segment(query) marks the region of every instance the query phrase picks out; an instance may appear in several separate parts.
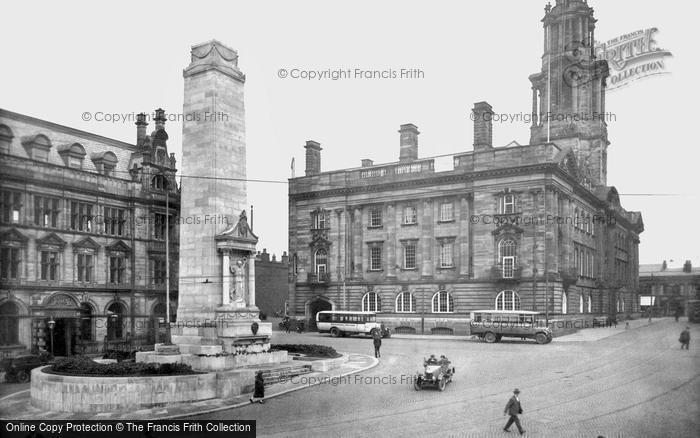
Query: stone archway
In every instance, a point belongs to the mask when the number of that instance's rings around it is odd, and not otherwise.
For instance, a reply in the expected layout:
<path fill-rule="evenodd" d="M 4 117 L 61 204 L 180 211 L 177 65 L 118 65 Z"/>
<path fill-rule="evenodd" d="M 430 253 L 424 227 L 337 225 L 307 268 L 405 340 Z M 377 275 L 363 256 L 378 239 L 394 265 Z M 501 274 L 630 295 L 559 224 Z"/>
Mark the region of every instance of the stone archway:
<path fill-rule="evenodd" d="M 326 310 L 333 310 L 334 305 L 331 301 L 325 298 L 321 297 L 317 297 L 307 302 L 306 307 L 306 314 L 307 324 L 308 330 L 316 330 L 316 314 L 321 311 Z"/>
<path fill-rule="evenodd" d="M 76 347 L 79 341 L 80 321 L 81 314 L 79 301 L 73 295 L 60 292 L 53 294 L 46 299 L 43 306 L 43 310 L 47 318 L 44 325 L 48 328 L 46 335 L 47 337 L 45 343 L 48 350 L 55 356 L 69 356 L 77 353 Z M 53 324 L 49 323 L 53 320 Z"/>

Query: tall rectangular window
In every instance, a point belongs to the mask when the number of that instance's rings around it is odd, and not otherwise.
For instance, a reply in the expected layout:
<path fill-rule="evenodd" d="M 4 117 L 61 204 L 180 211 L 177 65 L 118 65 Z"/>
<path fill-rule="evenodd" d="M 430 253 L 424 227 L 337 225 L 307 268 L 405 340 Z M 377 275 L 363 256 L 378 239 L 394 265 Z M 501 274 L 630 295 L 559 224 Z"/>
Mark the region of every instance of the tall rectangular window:
<path fill-rule="evenodd" d="M 59 205 L 59 201 L 57 198 L 53 198 L 40 196 L 34 196 L 34 224 L 41 227 L 49 227 L 56 228 L 58 225 Z"/>
<path fill-rule="evenodd" d="M 374 246 L 370 248 L 370 270 L 382 270 L 382 250 L 381 246 Z"/>
<path fill-rule="evenodd" d="M 58 280 L 59 258 L 58 252 L 52 251 L 41 251 L 40 260 L 40 280 Z"/>
<path fill-rule="evenodd" d="M 118 236 L 124 236 L 126 217 L 125 210 L 123 209 L 111 207 L 104 207 L 104 218 L 105 234 L 113 235 Z"/>
<path fill-rule="evenodd" d="M 89 203 L 75 201 L 71 201 L 71 217 L 70 228 L 73 230 L 91 232 L 93 224 L 93 205 Z"/>
<path fill-rule="evenodd" d="M 166 280 L 166 266 L 165 259 L 161 258 L 153 258 L 152 261 L 153 270 L 152 283 L 155 284 L 164 284 Z"/>
<path fill-rule="evenodd" d="M 454 211 L 452 202 L 446 202 L 440 204 L 439 221 L 442 222 L 448 222 L 454 220 Z"/>
<path fill-rule="evenodd" d="M 19 279 L 20 265 L 20 248 L 6 247 L 2 247 L 0 250 L 0 279 L 7 280 L 15 280 Z"/>
<path fill-rule="evenodd" d="M 372 208 L 370 211 L 370 221 L 369 226 L 372 227 L 381 227 L 382 225 L 382 212 L 381 208 Z"/>
<path fill-rule="evenodd" d="M 503 256 L 503 261 L 502 272 L 503 278 L 513 278 L 514 274 L 514 267 L 515 257 L 511 256 L 505 256 L 504 258 Z"/>
<path fill-rule="evenodd" d="M 404 269 L 416 269 L 416 245 L 412 243 L 404 245 Z"/>
<path fill-rule="evenodd" d="M 445 242 L 440 245 L 439 258 L 441 259 L 439 260 L 441 268 L 449 268 L 454 266 L 453 261 L 453 244 L 450 242 Z"/>
<path fill-rule="evenodd" d="M 515 200 L 514 195 L 510 194 L 507 194 L 503 196 L 502 201 L 502 213 L 505 214 L 511 214 L 515 212 Z"/>
<path fill-rule="evenodd" d="M 166 214 L 156 213 L 154 215 L 154 238 L 160 240 L 164 240 L 166 231 Z M 172 221 L 167 225 L 172 226 Z"/>
<path fill-rule="evenodd" d="M 3 190 L 0 193 L 0 221 L 3 223 L 18 223 L 20 219 L 21 203 L 21 192 Z"/>
<path fill-rule="evenodd" d="M 79 282 L 89 282 L 93 281 L 94 266 L 93 263 L 93 254 L 77 254 L 77 278 Z"/>
<path fill-rule="evenodd" d="M 126 258 L 121 255 L 111 255 L 109 261 L 110 265 L 110 269 L 109 282 L 115 284 L 121 284 L 126 281 L 125 277 L 126 269 Z"/>
<path fill-rule="evenodd" d="M 404 208 L 403 223 L 403 224 L 408 225 L 412 225 L 417 223 L 417 208 L 414 206 L 408 206 Z"/>
<path fill-rule="evenodd" d="M 321 211 L 314 214 L 314 228 L 317 229 L 326 229 L 327 227 L 327 220 L 325 212 Z"/>

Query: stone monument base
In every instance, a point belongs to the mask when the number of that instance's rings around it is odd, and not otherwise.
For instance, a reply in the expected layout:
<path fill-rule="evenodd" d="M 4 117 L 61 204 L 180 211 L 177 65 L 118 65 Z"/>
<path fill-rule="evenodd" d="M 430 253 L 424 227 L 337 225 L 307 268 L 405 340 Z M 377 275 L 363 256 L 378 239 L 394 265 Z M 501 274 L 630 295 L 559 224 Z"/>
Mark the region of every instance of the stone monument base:
<path fill-rule="evenodd" d="M 270 340 L 272 332 L 272 324 L 258 320 L 256 309 L 232 309 L 223 307 L 216 310 L 216 320 L 207 320 L 207 324 L 191 327 L 185 326 L 172 328 L 171 338 L 174 345 L 157 344 L 154 351 L 136 353 L 136 362 L 173 363 L 181 363 L 189 365 L 196 371 L 219 371 L 254 365 L 269 364 L 288 361 L 286 351 L 270 351 Z"/>
<path fill-rule="evenodd" d="M 286 351 L 275 351 L 250 354 L 238 354 L 202 355 L 189 354 L 165 355 L 158 354 L 154 351 L 148 352 L 136 352 L 136 362 L 159 363 L 182 363 L 191 366 L 193 370 L 200 371 L 217 371 L 232 370 L 239 368 L 256 365 L 262 365 L 286 362 L 289 358 Z"/>

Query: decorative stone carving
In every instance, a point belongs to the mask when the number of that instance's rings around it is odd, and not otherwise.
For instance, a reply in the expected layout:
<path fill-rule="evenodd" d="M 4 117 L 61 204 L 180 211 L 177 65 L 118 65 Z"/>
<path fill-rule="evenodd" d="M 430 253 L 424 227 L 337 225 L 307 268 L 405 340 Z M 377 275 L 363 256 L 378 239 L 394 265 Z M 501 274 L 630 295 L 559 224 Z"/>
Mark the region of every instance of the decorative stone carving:
<path fill-rule="evenodd" d="M 231 259 L 229 268 L 234 277 L 229 291 L 229 295 L 231 302 L 237 302 L 239 303 L 245 301 L 247 294 L 247 288 L 246 273 L 248 260 L 245 258 L 241 258 L 236 260 Z"/>

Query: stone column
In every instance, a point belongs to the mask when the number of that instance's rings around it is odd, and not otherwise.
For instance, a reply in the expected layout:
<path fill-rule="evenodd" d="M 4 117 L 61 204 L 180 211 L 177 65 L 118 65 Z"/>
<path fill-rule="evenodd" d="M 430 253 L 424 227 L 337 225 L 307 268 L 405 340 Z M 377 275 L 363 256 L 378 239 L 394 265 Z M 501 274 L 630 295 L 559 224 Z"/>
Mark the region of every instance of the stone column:
<path fill-rule="evenodd" d="M 469 259 L 470 256 L 469 243 L 470 213 L 467 198 L 463 198 L 459 200 L 459 247 L 458 245 L 459 256 L 458 260 L 459 266 L 459 275 L 461 276 L 468 277 L 470 272 Z"/>
<path fill-rule="evenodd" d="M 536 117 L 537 113 L 538 115 L 537 108 L 537 89 L 534 87 L 532 87 L 532 111 L 531 109 L 532 122 L 531 126 L 533 127 L 537 126 L 538 121 Z"/>
<path fill-rule="evenodd" d="M 387 206 L 387 229 L 386 233 L 387 251 L 387 277 L 396 277 L 396 211 L 395 207 L 392 203 Z"/>
<path fill-rule="evenodd" d="M 353 238 L 354 266 L 354 271 L 353 273 L 355 278 L 362 278 L 362 255 L 363 251 L 362 232 L 362 210 L 359 206 L 354 209 L 354 220 L 353 225 L 354 229 Z"/>
<path fill-rule="evenodd" d="M 248 295 L 248 307 L 256 307 L 255 300 L 255 257 L 252 253 L 248 259 L 248 277 L 247 281 Z"/>
<path fill-rule="evenodd" d="M 433 230 L 435 226 L 433 222 L 432 205 L 431 201 L 424 201 L 422 208 L 422 220 L 420 225 L 422 230 L 421 243 L 421 255 L 422 259 L 421 268 L 421 277 L 431 277 L 433 273 L 432 265 L 436 262 L 432 254 L 432 249 L 435 244 L 433 237 Z"/>
<path fill-rule="evenodd" d="M 569 197 L 563 194 L 562 199 L 563 206 L 562 209 L 562 213 L 564 221 L 563 228 L 563 243 L 564 247 L 562 263 L 564 269 L 570 269 L 572 244 L 571 240 L 572 224 L 571 222 L 573 221 L 571 207 L 571 201 Z"/>
<path fill-rule="evenodd" d="M 228 251 L 222 251 L 222 305 L 226 306 L 230 305 L 230 294 L 229 296 L 231 278 L 229 268 L 230 270 L 230 256 Z"/>

